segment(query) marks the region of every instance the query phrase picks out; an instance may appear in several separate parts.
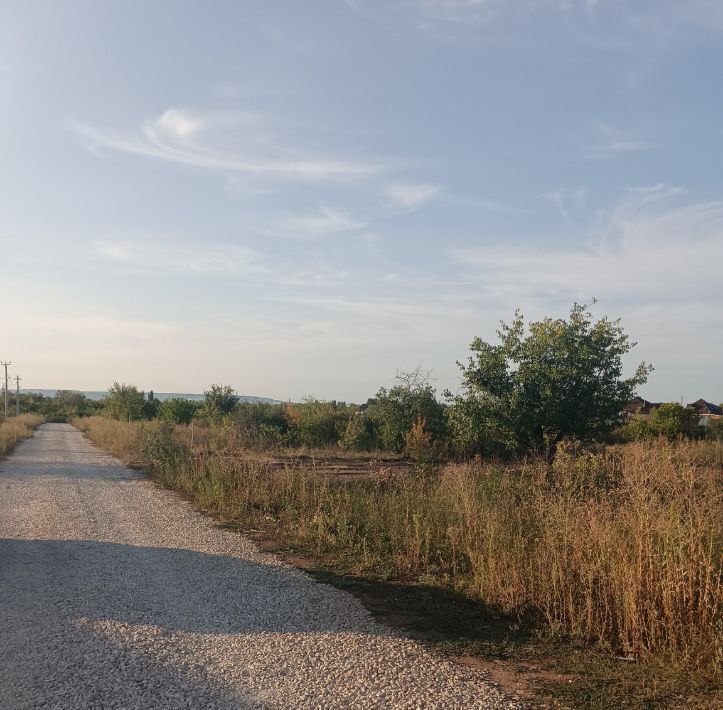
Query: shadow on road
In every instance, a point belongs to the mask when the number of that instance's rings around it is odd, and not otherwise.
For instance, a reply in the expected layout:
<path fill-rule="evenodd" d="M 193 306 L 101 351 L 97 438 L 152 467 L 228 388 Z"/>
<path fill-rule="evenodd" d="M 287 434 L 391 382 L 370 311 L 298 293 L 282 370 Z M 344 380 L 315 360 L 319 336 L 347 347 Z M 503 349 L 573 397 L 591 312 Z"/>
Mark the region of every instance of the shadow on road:
<path fill-rule="evenodd" d="M 342 633 L 378 634 L 365 615 L 349 605 L 356 603 L 292 569 L 182 549 L 135 546 L 94 541 L 1 539 L 0 544 L 0 617 L 3 627 L 0 636 L 0 709 L 39 707 L 42 697 L 58 703 L 48 707 L 94 707 L 73 699 L 79 688 L 103 708 L 109 684 L 114 687 L 122 678 L 119 707 L 259 707 L 257 703 L 239 697 L 237 691 L 209 676 L 195 662 L 192 673 L 183 663 L 157 655 L 156 642 L 179 643 L 178 634 L 203 634 L 203 643 L 215 643 L 208 635 Z M 169 688 L 194 700 L 190 705 L 180 697 L 164 700 Z M 134 704 L 144 693 L 149 696 L 147 703 Z"/>

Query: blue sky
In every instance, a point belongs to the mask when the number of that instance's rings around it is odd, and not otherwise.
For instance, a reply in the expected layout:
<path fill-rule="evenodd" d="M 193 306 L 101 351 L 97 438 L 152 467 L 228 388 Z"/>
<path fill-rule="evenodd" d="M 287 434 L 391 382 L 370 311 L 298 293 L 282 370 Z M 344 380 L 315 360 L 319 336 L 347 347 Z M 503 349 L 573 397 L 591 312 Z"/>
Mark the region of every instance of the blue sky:
<path fill-rule="evenodd" d="M 520 308 L 529 319 L 566 314 L 572 301 L 599 300 L 593 312 L 620 318 L 637 346 L 628 365 L 645 359 L 656 367 L 643 393 L 651 399 L 722 399 L 723 131 L 723 3 L 714 1 L 522 0 L 351 0 L 208 2 L 5 1 L 0 29 L 0 241 L 3 247 L 3 358 L 12 360 L 27 387 L 105 388 L 116 379 L 159 391 L 202 391 L 210 382 L 229 383 L 245 394 L 297 399 L 305 395 L 361 402 L 393 379 L 396 369 L 430 369 L 439 389 L 458 386 L 456 360 L 463 360 L 474 335 L 493 340 L 498 323 Z"/>

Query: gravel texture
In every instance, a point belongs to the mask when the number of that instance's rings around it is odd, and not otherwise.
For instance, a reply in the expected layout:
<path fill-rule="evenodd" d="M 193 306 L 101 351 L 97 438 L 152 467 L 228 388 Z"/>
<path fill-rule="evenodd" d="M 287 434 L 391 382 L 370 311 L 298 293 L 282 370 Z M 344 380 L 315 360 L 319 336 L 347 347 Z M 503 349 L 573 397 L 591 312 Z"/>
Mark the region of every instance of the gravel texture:
<path fill-rule="evenodd" d="M 32 708 L 78 709 L 377 708 L 518 708 L 479 673 L 431 655 L 417 643 L 376 624 L 355 597 L 325 585 L 261 552 L 244 537 L 221 530 L 178 498 L 97 449 L 69 424 L 46 424 L 0 466 L 0 709 L 9 710 Z"/>

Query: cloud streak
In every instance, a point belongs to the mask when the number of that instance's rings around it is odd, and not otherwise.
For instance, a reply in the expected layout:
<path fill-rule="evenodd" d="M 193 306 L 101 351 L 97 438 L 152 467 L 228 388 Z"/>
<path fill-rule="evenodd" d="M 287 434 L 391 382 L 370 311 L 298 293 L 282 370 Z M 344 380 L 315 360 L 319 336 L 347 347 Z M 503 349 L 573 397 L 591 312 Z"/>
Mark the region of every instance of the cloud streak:
<path fill-rule="evenodd" d="M 158 117 L 144 122 L 137 131 L 129 135 L 98 129 L 82 123 L 75 123 L 71 126 L 84 146 L 96 154 L 110 151 L 163 160 L 203 169 L 270 179 L 309 182 L 346 182 L 362 180 L 382 171 L 386 168 L 380 162 L 314 155 L 296 148 L 269 132 L 258 117 L 249 114 L 235 113 L 220 114 L 184 111 L 176 108 L 169 108 Z"/>
<path fill-rule="evenodd" d="M 269 230 L 258 230 L 259 232 L 273 236 L 277 236 L 293 238 L 309 238 L 313 239 L 346 232 L 355 232 L 365 228 L 365 224 L 351 217 L 348 213 L 321 205 L 317 213 L 295 215 L 275 221 Z"/>
<path fill-rule="evenodd" d="M 436 198 L 441 194 L 442 189 L 439 185 L 421 183 L 415 184 L 394 183 L 387 186 L 385 193 L 392 207 L 403 212 L 412 212 L 417 210 Z"/>

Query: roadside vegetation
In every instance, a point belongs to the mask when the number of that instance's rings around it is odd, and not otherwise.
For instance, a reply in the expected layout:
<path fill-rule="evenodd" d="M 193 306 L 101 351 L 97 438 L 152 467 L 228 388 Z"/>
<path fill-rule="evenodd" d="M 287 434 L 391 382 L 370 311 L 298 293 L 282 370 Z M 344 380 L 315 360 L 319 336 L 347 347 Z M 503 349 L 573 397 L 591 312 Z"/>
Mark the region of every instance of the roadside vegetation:
<path fill-rule="evenodd" d="M 568 320 L 546 319 L 525 329 L 521 316 L 502 328 L 497 346 L 475 339 L 469 363 L 461 365 L 462 388 L 441 402 L 423 372 L 401 373 L 397 383 L 360 406 L 310 399 L 298 404 L 245 404 L 228 387 L 211 386 L 203 402 L 156 402 L 133 387 L 115 384 L 98 415 L 74 420 L 97 444 L 129 463 L 146 467 L 160 484 L 178 491 L 230 527 L 251 532 L 289 554 L 304 557 L 321 579 L 369 595 L 371 582 L 384 591 L 384 603 L 445 650 L 555 669 L 556 682 L 539 681 L 537 689 L 572 707 L 707 707 L 723 700 L 719 691 L 723 668 L 723 601 L 722 542 L 723 443 L 715 426 L 702 430 L 690 415 L 668 406 L 655 418 L 622 420 L 618 415 L 651 369 L 643 362 L 632 377 L 623 379 L 621 357 L 632 348 L 618 322 L 591 319 L 586 307 L 575 305 Z M 339 474 L 335 465 L 345 458 L 363 462 L 369 472 L 355 477 Z"/>
<path fill-rule="evenodd" d="M 5 455 L 11 452 L 19 440 L 31 437 L 35 428 L 45 421 L 41 415 L 26 415 L 12 417 L 0 422 L 0 455 Z"/>

